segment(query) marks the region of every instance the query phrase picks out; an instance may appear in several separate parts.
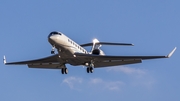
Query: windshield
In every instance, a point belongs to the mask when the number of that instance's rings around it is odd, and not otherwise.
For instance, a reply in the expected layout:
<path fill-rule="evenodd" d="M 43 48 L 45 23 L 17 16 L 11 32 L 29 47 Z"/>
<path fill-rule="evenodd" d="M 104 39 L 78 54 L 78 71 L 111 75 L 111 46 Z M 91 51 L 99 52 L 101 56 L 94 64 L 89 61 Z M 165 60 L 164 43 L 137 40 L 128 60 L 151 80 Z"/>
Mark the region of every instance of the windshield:
<path fill-rule="evenodd" d="M 51 32 L 48 37 L 52 36 L 53 35 L 61 35 L 61 33 L 59 32 Z"/>

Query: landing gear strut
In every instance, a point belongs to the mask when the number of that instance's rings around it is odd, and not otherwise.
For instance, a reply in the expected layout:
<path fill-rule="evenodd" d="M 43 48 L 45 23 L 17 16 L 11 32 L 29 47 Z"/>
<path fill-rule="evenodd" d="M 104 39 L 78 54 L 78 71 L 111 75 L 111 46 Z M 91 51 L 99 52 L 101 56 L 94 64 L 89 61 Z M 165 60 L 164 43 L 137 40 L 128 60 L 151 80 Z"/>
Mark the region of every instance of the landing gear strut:
<path fill-rule="evenodd" d="M 92 62 L 87 68 L 86 72 L 87 70 L 87 73 L 93 73 L 93 70 L 94 66 Z"/>
<path fill-rule="evenodd" d="M 55 54 L 55 46 L 53 46 L 51 52 L 51 54 Z"/>

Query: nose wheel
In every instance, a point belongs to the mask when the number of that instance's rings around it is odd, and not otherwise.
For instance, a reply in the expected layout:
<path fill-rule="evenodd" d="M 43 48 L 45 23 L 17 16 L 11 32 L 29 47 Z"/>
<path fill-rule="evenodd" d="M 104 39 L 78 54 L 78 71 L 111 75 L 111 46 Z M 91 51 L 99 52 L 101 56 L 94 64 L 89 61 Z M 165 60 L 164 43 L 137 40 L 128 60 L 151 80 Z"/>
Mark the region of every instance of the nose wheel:
<path fill-rule="evenodd" d="M 51 54 L 55 54 L 55 46 L 53 46 L 51 52 Z"/>
<path fill-rule="evenodd" d="M 51 51 L 51 54 L 55 54 L 55 51 Z"/>

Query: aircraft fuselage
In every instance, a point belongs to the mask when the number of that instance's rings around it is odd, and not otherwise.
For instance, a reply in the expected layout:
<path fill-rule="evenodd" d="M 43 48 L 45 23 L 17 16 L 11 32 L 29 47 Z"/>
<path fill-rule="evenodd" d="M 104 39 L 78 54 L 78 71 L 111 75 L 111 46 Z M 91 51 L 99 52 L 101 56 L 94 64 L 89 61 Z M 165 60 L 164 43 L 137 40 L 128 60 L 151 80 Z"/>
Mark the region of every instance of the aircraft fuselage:
<path fill-rule="evenodd" d="M 59 55 L 63 60 L 64 58 L 64 62 L 67 62 L 67 60 L 69 64 L 74 65 L 80 65 L 76 63 L 79 63 L 75 61 L 80 61 L 78 60 L 72 59 L 70 58 L 75 58 L 74 52 L 75 53 L 87 53 L 87 51 L 82 47 L 72 40 L 63 34 L 59 32 L 51 32 L 48 37 L 48 39 L 49 43 L 53 46 L 52 47 L 57 49 Z M 54 51 L 53 49 L 52 51 Z"/>

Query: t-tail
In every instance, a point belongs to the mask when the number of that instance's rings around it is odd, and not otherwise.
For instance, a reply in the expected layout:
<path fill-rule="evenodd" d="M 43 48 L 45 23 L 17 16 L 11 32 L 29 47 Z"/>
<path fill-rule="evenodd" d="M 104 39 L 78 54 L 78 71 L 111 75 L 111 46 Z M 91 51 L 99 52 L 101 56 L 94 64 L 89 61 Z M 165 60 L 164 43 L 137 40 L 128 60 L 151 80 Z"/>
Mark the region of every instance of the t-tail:
<path fill-rule="evenodd" d="M 99 39 L 93 39 L 93 43 L 92 48 L 90 54 L 99 55 L 105 55 L 104 52 L 100 49 L 101 45 L 99 41 L 97 40 Z"/>
<path fill-rule="evenodd" d="M 88 46 L 92 46 L 90 53 L 90 54 L 99 55 L 105 55 L 104 52 L 99 48 L 103 45 L 114 45 L 127 46 L 134 46 L 134 44 L 128 43 L 118 43 L 104 42 L 100 42 L 96 39 L 94 39 L 92 43 L 88 43 L 80 45 L 80 46 L 84 47 Z"/>

